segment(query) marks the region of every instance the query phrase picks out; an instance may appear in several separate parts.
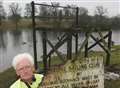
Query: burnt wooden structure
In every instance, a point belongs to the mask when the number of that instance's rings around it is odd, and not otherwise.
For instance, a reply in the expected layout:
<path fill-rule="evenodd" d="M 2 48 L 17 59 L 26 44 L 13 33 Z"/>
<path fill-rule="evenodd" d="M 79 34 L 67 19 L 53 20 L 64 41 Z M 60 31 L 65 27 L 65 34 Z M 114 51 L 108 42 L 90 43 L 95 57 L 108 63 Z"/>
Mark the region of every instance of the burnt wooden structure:
<path fill-rule="evenodd" d="M 76 15 L 74 19 L 75 19 L 75 25 L 70 28 L 57 28 L 57 31 L 56 28 L 37 27 L 36 28 L 35 15 L 35 6 L 38 5 L 48 6 L 53 7 L 53 5 L 50 5 L 40 4 L 32 2 L 31 4 L 32 6 L 32 20 L 33 36 L 33 43 L 34 57 L 35 67 L 37 70 L 37 56 L 38 52 L 37 54 L 36 39 L 36 31 L 39 30 L 41 31 L 42 35 L 43 58 L 44 70 L 46 71 L 50 65 L 51 59 L 51 55 L 55 52 L 60 58 L 64 63 L 65 60 L 58 50 L 64 43 L 67 43 L 67 48 L 66 46 L 67 52 L 66 58 L 68 59 L 72 59 L 74 60 L 73 61 L 77 58 L 78 54 L 80 54 L 81 50 L 84 48 L 85 57 L 88 57 L 88 51 L 90 50 L 97 45 L 98 45 L 105 51 L 106 55 L 106 65 L 109 65 L 110 61 L 111 51 L 111 43 L 112 31 L 107 31 L 107 33 L 104 37 L 103 34 L 99 31 L 97 31 L 97 32 L 100 37 L 99 39 L 91 33 L 93 32 L 91 31 L 89 31 L 85 32 L 85 38 L 83 42 L 82 43 L 80 48 L 78 48 L 78 42 L 79 36 L 78 36 L 81 32 L 81 30 L 79 26 L 77 25 L 79 24 L 78 19 L 79 8 L 78 7 L 74 8 L 69 7 L 70 8 L 71 9 L 75 9 L 76 11 Z M 54 46 L 48 38 L 47 33 L 47 32 L 51 32 L 51 31 L 55 33 L 57 32 L 64 33 L 64 34 L 57 39 L 59 40 Z M 75 55 L 76 57 L 74 59 L 72 57 L 72 40 L 74 36 L 75 40 Z M 94 44 L 90 45 L 89 44 L 89 38 L 91 38 L 95 41 Z M 52 48 L 48 53 L 47 48 L 47 44 L 50 44 L 48 45 Z M 64 8 L 68 8 L 68 7 L 58 6 L 57 5 L 57 9 L 59 7 Z M 105 41 L 105 40 L 107 37 L 107 45 Z M 48 60 L 49 57 L 49 62 Z"/>

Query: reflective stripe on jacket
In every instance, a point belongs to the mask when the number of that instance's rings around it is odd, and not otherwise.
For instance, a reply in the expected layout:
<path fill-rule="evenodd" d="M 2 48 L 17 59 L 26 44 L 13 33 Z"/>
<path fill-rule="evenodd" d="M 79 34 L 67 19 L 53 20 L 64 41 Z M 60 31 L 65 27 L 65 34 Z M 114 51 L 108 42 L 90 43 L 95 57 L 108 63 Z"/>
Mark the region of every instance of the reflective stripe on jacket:
<path fill-rule="evenodd" d="M 36 74 L 34 75 L 36 80 L 30 85 L 28 85 L 32 88 L 39 88 L 40 83 L 42 82 L 43 76 L 42 74 Z M 17 81 L 10 86 L 10 88 L 28 88 L 28 87 L 24 82 L 19 79 Z"/>

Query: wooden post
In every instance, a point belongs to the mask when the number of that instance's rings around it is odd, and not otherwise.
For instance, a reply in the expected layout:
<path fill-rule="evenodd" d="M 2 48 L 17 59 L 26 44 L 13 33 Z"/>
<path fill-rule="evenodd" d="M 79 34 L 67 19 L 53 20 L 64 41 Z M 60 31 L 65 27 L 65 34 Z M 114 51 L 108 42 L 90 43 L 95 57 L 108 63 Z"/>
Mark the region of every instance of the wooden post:
<path fill-rule="evenodd" d="M 88 57 L 88 39 L 87 42 L 85 45 L 85 57 Z M 85 36 L 88 37 L 88 33 L 86 31 Z"/>
<path fill-rule="evenodd" d="M 79 8 L 77 6 L 76 11 L 76 26 L 78 26 L 79 18 L 78 20 L 79 12 Z"/>
<path fill-rule="evenodd" d="M 32 22 L 33 34 L 33 47 L 34 57 L 35 69 L 37 69 L 37 55 L 36 42 L 36 36 L 35 23 L 35 11 L 34 2 L 32 0 L 31 4 L 32 8 Z"/>
<path fill-rule="evenodd" d="M 47 42 L 46 41 L 47 35 L 45 31 L 43 31 L 42 34 L 42 41 L 43 45 L 42 43 L 43 47 L 43 58 L 44 70 L 46 74 L 47 68 Z"/>
<path fill-rule="evenodd" d="M 112 39 L 112 31 L 109 31 L 108 43 L 108 47 L 109 51 L 111 51 Z M 110 59 L 111 55 L 110 53 L 107 53 L 106 60 L 106 65 L 107 67 L 110 63 Z"/>
<path fill-rule="evenodd" d="M 76 33 L 75 36 L 75 59 L 77 59 L 78 51 L 78 33 Z M 75 20 L 76 18 L 76 23 L 75 24 L 77 28 L 79 20 L 79 18 L 78 20 L 79 12 L 79 8 L 77 6 L 76 11 L 76 16 Z"/>
<path fill-rule="evenodd" d="M 49 68 L 48 66 L 49 70 L 51 66 L 51 56 L 49 56 Z"/>
<path fill-rule="evenodd" d="M 78 33 L 76 33 L 75 38 L 75 55 L 77 59 L 78 49 Z"/>
<path fill-rule="evenodd" d="M 68 32 L 67 35 L 67 59 L 72 59 L 72 36 L 70 32 Z"/>

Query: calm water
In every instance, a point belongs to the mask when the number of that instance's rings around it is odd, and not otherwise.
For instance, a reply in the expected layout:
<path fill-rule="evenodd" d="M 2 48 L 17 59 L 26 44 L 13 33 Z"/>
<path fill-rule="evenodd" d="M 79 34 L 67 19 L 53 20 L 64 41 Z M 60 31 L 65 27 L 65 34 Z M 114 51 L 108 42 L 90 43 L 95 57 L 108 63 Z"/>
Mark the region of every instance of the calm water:
<path fill-rule="evenodd" d="M 0 41 L 1 39 L 0 44 L 0 72 L 1 72 L 10 67 L 11 67 L 12 58 L 17 54 L 20 53 L 24 52 L 28 52 L 32 54 L 33 56 L 33 50 L 32 46 L 33 48 L 32 35 L 32 31 L 27 31 L 24 30 L 20 31 L 0 31 Z M 41 59 L 42 51 L 41 34 L 40 32 L 39 32 L 37 32 L 37 48 L 38 54 L 37 58 L 38 56 L 38 61 L 39 61 L 43 60 Z M 116 30 L 118 31 L 113 31 L 112 40 L 114 41 L 115 45 L 120 45 L 120 30 Z M 52 39 L 52 42 L 55 43 L 57 41 L 55 33 L 50 33 L 48 34 L 53 36 L 49 36 L 49 39 Z M 59 50 L 60 52 L 65 53 L 66 53 L 66 42 Z M 82 33 L 80 36 L 79 42 L 79 46 L 81 45 L 81 41 L 85 40 L 84 39 L 84 35 Z M 93 49 L 96 50 L 103 50 L 99 47 L 97 46 Z M 92 39 L 89 40 L 90 44 L 94 43 Z M 75 49 L 74 48 L 74 37 L 73 40 L 73 53 Z M 49 48 L 48 51 L 52 50 L 51 49 L 50 46 L 47 47 Z M 96 35 L 95 33 L 94 35 Z"/>

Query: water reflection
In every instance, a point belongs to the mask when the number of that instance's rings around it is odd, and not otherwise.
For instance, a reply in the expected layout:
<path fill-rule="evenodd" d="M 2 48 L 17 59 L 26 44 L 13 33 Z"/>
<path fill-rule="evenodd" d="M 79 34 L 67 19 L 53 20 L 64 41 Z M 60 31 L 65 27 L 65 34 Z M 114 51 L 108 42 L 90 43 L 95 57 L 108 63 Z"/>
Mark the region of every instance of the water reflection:
<path fill-rule="evenodd" d="M 32 31 L 28 30 L 24 31 L 27 33 L 25 34 L 29 34 L 27 36 L 28 42 L 32 42 L 31 43 L 33 42 L 33 38 L 32 35 L 33 35 Z"/>
<path fill-rule="evenodd" d="M 11 35 L 13 38 L 13 42 L 14 46 L 18 46 L 20 44 L 22 31 L 20 30 L 14 30 L 10 31 Z"/>
<path fill-rule="evenodd" d="M 6 31 L 2 30 L 0 30 L 0 48 L 6 48 L 7 44 L 6 46 L 7 42 L 7 35 Z"/>

